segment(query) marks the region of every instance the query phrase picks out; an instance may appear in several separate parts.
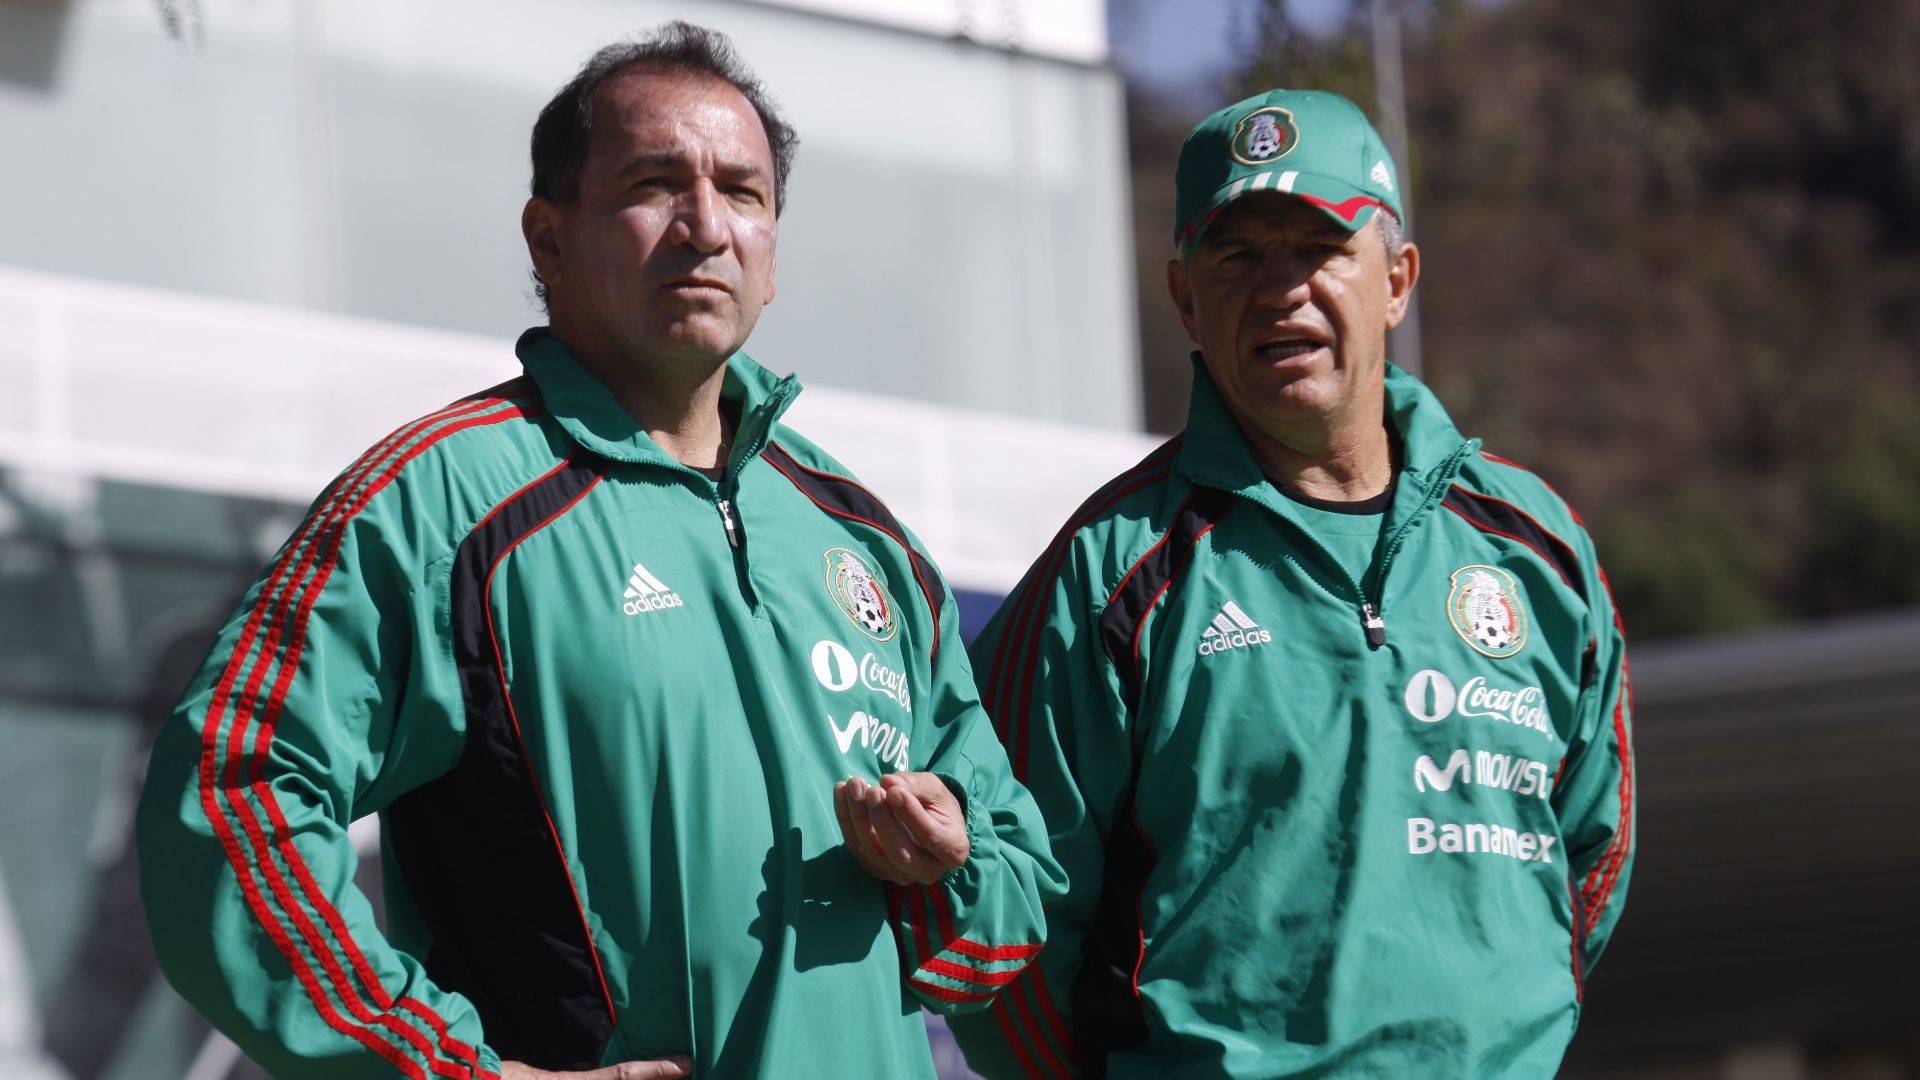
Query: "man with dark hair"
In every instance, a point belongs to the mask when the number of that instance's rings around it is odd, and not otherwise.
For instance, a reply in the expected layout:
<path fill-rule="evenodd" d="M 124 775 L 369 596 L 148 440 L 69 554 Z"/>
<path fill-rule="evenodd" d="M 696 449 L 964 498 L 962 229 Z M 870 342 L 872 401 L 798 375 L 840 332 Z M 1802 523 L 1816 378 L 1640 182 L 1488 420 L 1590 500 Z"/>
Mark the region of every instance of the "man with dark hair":
<path fill-rule="evenodd" d="M 1623 632 L 1587 532 L 1541 479 L 1461 434 L 1426 387 L 1385 360 L 1386 333 L 1403 319 L 1421 264 L 1400 228 L 1400 187 L 1382 141 L 1356 105 L 1330 92 L 1275 90 L 1217 111 L 1193 129 L 1179 156 L 1169 293 L 1197 350 L 1186 431 L 1098 492 L 1073 516 L 973 647 L 1017 774 L 1039 801 L 1071 890 L 1050 908 L 1047 948 L 984 1016 L 953 1024 L 973 1067 L 1000 1077 L 1479 1077 L 1552 1075 L 1574 1031 L 1585 979 L 1620 918 L 1633 857 L 1632 715 Z"/>
<path fill-rule="evenodd" d="M 161 964 L 182 993 L 277 1076 L 592 1077 L 932 1077 L 919 1008 L 977 1010 L 1040 949 L 1043 901 L 1064 887 L 1032 800 L 1016 782 L 977 700 L 951 595 L 911 535 L 875 496 L 778 419 L 799 389 L 740 352 L 774 286 L 774 248 L 794 136 L 719 34 L 676 23 L 642 42 L 603 50 L 540 114 L 523 229 L 551 321 L 518 341 L 526 375 L 405 425 L 340 475 L 234 614 L 157 744 L 140 814 L 143 890 Z M 387 933 L 353 884 L 348 822 L 377 811 L 383 822 Z"/>

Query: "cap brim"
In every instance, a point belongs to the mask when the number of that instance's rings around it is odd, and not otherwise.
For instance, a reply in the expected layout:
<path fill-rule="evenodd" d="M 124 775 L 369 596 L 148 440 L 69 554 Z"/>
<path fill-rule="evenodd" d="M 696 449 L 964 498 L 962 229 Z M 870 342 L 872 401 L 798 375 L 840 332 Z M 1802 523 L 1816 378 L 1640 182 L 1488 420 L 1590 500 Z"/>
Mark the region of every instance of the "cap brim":
<path fill-rule="evenodd" d="M 1347 232 L 1354 232 L 1364 227 L 1377 209 L 1385 209 L 1392 214 L 1392 208 L 1376 194 L 1324 175 L 1298 171 L 1278 169 L 1235 180 L 1219 188 L 1199 210 L 1176 232 L 1176 247 L 1180 258 L 1189 257 L 1207 230 L 1231 202 L 1241 197 L 1262 192 L 1273 192 L 1291 196 L 1314 206 Z"/>

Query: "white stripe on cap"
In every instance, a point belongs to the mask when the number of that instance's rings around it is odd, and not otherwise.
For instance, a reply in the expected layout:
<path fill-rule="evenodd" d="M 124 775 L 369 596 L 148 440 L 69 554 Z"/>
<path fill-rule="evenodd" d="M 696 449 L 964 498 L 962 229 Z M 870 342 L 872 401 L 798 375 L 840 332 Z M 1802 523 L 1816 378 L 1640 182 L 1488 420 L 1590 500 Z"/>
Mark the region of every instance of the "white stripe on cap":
<path fill-rule="evenodd" d="M 1236 181 L 1228 191 L 1227 198 L 1231 199 L 1238 196 L 1247 183 L 1246 177 Z"/>
<path fill-rule="evenodd" d="M 1298 176 L 1298 171 L 1286 171 L 1280 175 L 1279 180 L 1275 190 L 1287 193 L 1292 193 Z"/>
<path fill-rule="evenodd" d="M 1264 190 L 1273 179 L 1273 173 L 1269 172 L 1263 172 L 1253 177 L 1248 191 L 1257 191 Z"/>

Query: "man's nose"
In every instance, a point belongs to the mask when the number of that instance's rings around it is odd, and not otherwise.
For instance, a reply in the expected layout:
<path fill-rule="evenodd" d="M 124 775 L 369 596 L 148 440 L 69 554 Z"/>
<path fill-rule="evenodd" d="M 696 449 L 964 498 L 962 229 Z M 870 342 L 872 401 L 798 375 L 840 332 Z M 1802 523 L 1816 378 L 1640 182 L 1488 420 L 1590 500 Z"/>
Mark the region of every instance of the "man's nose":
<path fill-rule="evenodd" d="M 1311 297 L 1310 283 L 1314 267 L 1306 261 L 1292 258 L 1277 257 L 1263 260 L 1255 287 L 1256 299 L 1270 305 L 1291 310 L 1308 302 Z"/>
<path fill-rule="evenodd" d="M 676 239 L 704 255 L 712 254 L 725 248 L 730 237 L 724 222 L 725 210 L 719 193 L 713 184 L 701 181 L 684 193 L 677 206 L 674 227 Z"/>

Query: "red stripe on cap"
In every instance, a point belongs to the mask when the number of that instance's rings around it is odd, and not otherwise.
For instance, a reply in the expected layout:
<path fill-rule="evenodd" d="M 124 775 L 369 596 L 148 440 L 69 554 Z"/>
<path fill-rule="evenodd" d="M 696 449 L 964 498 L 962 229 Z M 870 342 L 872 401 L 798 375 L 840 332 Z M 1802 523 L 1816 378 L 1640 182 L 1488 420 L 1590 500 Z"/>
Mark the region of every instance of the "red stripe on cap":
<path fill-rule="evenodd" d="M 1364 207 L 1371 206 L 1385 208 L 1385 203 L 1376 198 L 1363 195 L 1356 195 L 1337 203 L 1307 193 L 1295 192 L 1296 197 L 1310 204 L 1334 214 L 1351 225 Z"/>

